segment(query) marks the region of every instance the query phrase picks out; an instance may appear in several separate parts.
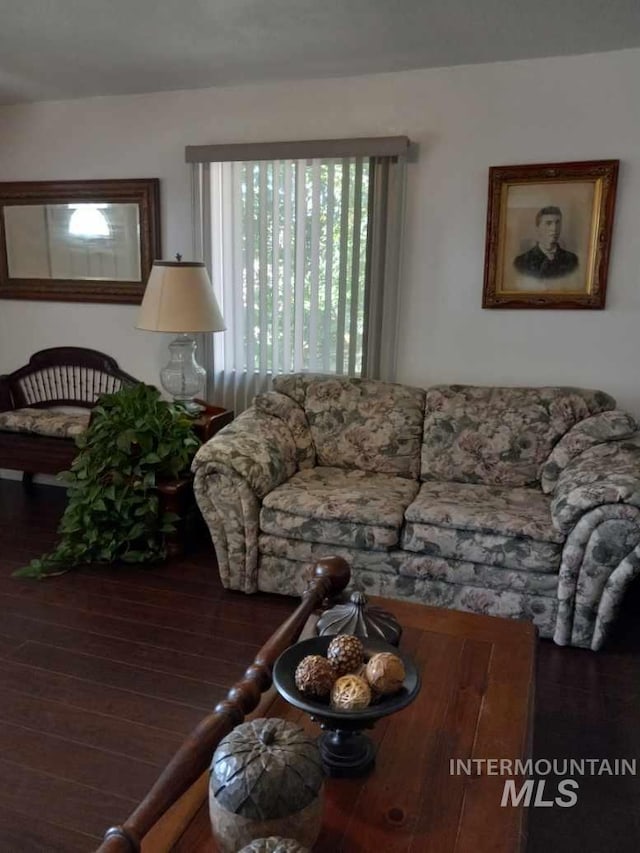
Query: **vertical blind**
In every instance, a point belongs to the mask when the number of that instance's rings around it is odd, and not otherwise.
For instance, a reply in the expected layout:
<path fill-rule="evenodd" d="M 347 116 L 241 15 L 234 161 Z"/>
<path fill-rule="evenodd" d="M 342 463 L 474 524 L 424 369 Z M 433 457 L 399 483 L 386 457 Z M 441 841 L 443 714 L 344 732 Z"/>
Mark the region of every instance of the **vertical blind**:
<path fill-rule="evenodd" d="M 240 411 L 255 393 L 267 388 L 273 374 L 301 371 L 358 375 L 362 372 L 369 189 L 369 158 L 354 158 L 212 163 L 208 172 L 211 215 L 209 239 L 212 282 L 229 332 L 213 337 L 214 388 L 218 399 Z"/>
<path fill-rule="evenodd" d="M 393 378 L 401 199 L 401 156 L 388 156 L 409 142 L 404 137 L 376 140 L 341 140 L 307 143 L 284 143 L 187 147 L 187 160 L 193 163 L 194 253 L 207 264 L 227 327 L 226 333 L 210 336 L 204 341 L 210 398 L 240 413 L 256 394 L 269 389 L 273 375 L 301 371 Z M 367 155 L 372 143 L 382 149 L 384 156 Z M 333 156 L 314 156 L 324 149 Z"/>

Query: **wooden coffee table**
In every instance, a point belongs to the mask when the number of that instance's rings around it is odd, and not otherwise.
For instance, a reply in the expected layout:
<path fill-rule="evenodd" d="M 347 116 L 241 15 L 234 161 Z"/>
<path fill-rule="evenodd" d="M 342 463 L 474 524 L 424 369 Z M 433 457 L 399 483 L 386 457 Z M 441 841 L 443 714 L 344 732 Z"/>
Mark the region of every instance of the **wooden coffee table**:
<path fill-rule="evenodd" d="M 414 703 L 394 716 L 380 720 L 370 734 L 378 748 L 375 771 L 361 779 L 328 779 L 323 827 L 313 853 L 394 853 L 399 850 L 420 853 L 501 853 L 526 850 L 525 809 L 500 805 L 506 777 L 480 772 L 470 776 L 450 774 L 450 759 L 524 759 L 529 757 L 532 733 L 536 631 L 530 623 L 456 612 L 384 599 L 371 599 L 394 613 L 405 630 L 400 645 L 416 662 L 422 674 L 422 689 Z M 205 801 L 173 849 L 177 853 L 215 853 L 216 847 L 210 832 L 207 805 Z M 296 722 L 315 736 L 320 730 L 309 718 L 272 693 L 259 710 L 260 715 L 277 716 Z"/>

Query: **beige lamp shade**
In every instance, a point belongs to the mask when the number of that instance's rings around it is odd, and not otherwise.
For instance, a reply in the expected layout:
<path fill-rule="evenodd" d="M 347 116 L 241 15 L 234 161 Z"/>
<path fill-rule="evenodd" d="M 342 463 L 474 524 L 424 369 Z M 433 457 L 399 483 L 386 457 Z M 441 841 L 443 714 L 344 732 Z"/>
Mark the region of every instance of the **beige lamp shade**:
<path fill-rule="evenodd" d="M 138 316 L 137 328 L 145 330 L 180 333 L 213 332 L 224 331 L 226 327 L 222 316 L 204 263 L 187 261 L 154 261 Z"/>

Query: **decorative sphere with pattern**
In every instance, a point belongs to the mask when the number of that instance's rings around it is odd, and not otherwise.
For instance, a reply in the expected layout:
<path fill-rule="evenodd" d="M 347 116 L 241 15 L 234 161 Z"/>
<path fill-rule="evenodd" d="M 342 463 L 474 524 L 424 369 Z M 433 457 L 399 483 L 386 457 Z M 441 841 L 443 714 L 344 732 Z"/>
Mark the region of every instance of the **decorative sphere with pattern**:
<path fill-rule="evenodd" d="M 358 676 L 350 674 L 338 678 L 335 682 L 331 691 L 331 706 L 337 710 L 350 711 L 362 710 L 370 704 L 372 696 L 370 688 L 366 680 Z"/>
<path fill-rule="evenodd" d="M 364 662 L 364 649 L 361 641 L 357 636 L 346 634 L 342 634 L 334 637 L 329 644 L 327 651 L 327 657 L 333 666 L 338 676 L 344 675 L 357 672 Z"/>
<path fill-rule="evenodd" d="M 383 695 L 389 695 L 398 692 L 403 685 L 405 677 L 405 668 L 402 660 L 392 653 L 382 652 L 372 656 L 367 664 L 365 673 L 367 681 L 376 693 Z"/>
<path fill-rule="evenodd" d="M 319 655 L 308 655 L 300 661 L 296 669 L 294 678 L 297 689 L 305 695 L 310 697 L 321 698 L 328 697 L 336 678 L 336 673 L 328 659 Z"/>

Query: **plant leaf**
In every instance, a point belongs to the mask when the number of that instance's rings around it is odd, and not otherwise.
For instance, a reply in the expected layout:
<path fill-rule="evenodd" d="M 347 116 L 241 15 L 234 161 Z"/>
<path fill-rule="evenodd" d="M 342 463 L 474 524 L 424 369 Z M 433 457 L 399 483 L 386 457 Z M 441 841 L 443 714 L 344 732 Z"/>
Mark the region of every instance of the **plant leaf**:
<path fill-rule="evenodd" d="M 159 518 L 159 500 L 155 485 L 162 476 L 178 477 L 186 473 L 199 442 L 192 430 L 192 417 L 175 405 L 163 400 L 158 389 L 138 383 L 101 396 L 93 410 L 89 427 L 77 442 L 79 451 L 69 470 L 60 475 L 67 485 L 68 503 L 59 526 L 60 539 L 55 549 L 14 572 L 17 577 L 40 578 L 65 572 L 75 566 L 97 562 L 141 562 L 162 559 L 165 555 L 164 534 L 173 531 L 177 515 L 166 512 Z"/>

